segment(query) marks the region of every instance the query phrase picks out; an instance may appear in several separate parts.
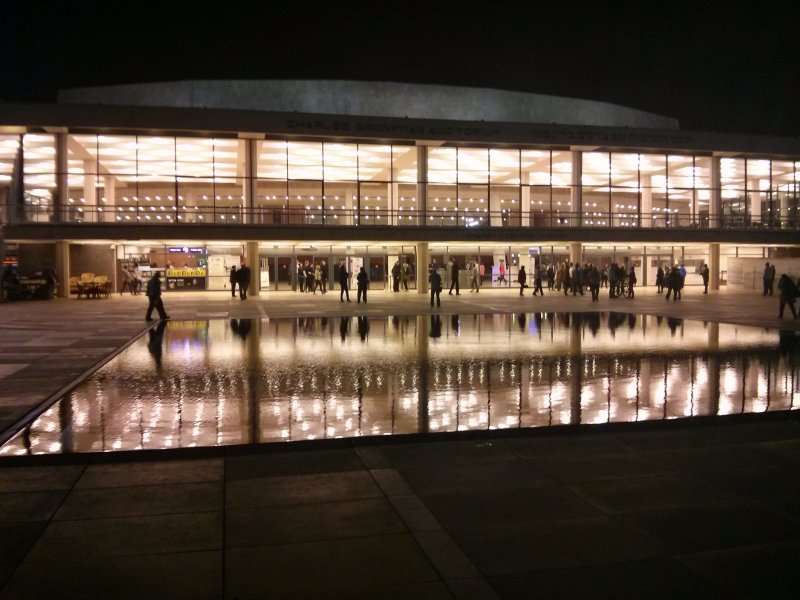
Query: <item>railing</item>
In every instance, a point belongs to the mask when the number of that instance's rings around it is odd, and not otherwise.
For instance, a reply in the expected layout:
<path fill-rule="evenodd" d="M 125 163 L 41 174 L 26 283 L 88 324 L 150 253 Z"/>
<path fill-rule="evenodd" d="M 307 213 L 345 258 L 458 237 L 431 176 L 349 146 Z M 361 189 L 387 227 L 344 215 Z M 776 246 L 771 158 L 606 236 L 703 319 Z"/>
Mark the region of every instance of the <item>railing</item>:
<path fill-rule="evenodd" d="M 666 214 L 662 213 L 596 213 L 542 212 L 518 213 L 440 209 L 423 212 L 415 211 L 372 209 L 316 209 L 258 208 L 254 209 L 228 208 L 191 209 L 182 207 L 144 206 L 111 208 L 83 205 L 79 207 L 70 206 L 58 211 L 48 208 L 29 206 L 6 212 L 9 224 L 46 223 L 68 223 L 133 225 L 137 224 L 156 225 L 257 225 L 291 227 L 415 227 L 476 229 L 489 228 L 563 228 L 601 229 L 614 228 L 657 229 L 662 228 L 696 230 L 701 229 L 738 229 L 742 230 L 763 229 L 800 229 L 800 219 L 767 217 L 758 220 L 751 217 L 722 215 L 712 219 L 705 215 Z"/>

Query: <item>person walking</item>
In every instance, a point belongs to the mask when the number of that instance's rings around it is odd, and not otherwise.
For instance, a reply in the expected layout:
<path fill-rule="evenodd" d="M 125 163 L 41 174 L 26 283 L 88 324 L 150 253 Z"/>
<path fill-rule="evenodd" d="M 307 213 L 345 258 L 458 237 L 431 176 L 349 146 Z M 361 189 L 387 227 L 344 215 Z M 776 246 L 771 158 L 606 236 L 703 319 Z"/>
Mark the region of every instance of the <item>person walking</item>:
<path fill-rule="evenodd" d="M 364 303 L 367 303 L 367 291 L 369 282 L 365 267 L 362 266 L 357 276 L 357 303 L 360 303 L 363 296 Z"/>
<path fill-rule="evenodd" d="M 247 292 L 249 287 L 250 281 L 250 269 L 247 265 L 243 263 L 240 267 L 237 273 L 237 280 L 239 288 L 239 294 L 240 300 L 245 300 L 247 297 Z"/>
<path fill-rule="evenodd" d="M 316 295 L 317 289 L 320 289 L 321 293 L 323 293 L 322 280 L 322 272 L 321 268 L 319 264 L 316 264 L 314 270 L 314 283 L 313 294 Z"/>
<path fill-rule="evenodd" d="M 763 281 L 763 296 L 773 295 L 773 287 L 775 276 L 775 267 L 768 262 L 766 262 L 762 277 Z"/>
<path fill-rule="evenodd" d="M 148 308 L 146 314 L 146 321 L 152 321 L 152 315 L 153 309 L 156 309 L 159 315 L 160 319 L 165 320 L 171 317 L 166 313 L 161 296 L 161 285 L 160 272 L 156 270 L 148 282 L 146 292 L 149 302 Z"/>
<path fill-rule="evenodd" d="M 455 259 L 451 259 L 451 282 L 450 286 L 449 295 L 452 295 L 453 289 L 454 287 L 456 291 L 456 295 L 460 295 L 459 272 L 459 268 L 458 264 Z"/>
<path fill-rule="evenodd" d="M 786 274 L 782 274 L 778 282 L 779 298 L 779 318 L 783 319 L 784 310 L 786 305 L 788 304 L 794 319 L 797 320 L 797 313 L 794 304 L 797 293 L 797 287 L 790 277 Z"/>
<path fill-rule="evenodd" d="M 535 266 L 533 276 L 534 286 L 532 295 L 535 296 L 539 293 L 543 296 L 544 295 L 542 285 L 542 272 L 541 268 Z"/>
<path fill-rule="evenodd" d="M 141 273 L 138 262 L 133 262 L 133 268 L 132 273 L 134 281 L 135 295 L 139 295 L 141 292 L 142 278 Z"/>
<path fill-rule="evenodd" d="M 344 303 L 344 297 L 347 296 L 347 302 L 350 302 L 348 284 L 349 278 L 349 274 L 345 266 L 344 261 L 341 261 L 339 269 L 338 278 L 340 286 L 340 301 Z"/>
<path fill-rule="evenodd" d="M 524 288 L 526 284 L 526 280 L 527 278 L 524 266 L 520 266 L 520 269 L 518 275 L 518 282 L 520 286 L 520 296 L 524 296 Z"/>
<path fill-rule="evenodd" d="M 322 294 L 325 294 L 327 292 L 328 276 L 328 269 L 325 261 L 323 260 L 320 267 L 321 273 L 321 282 Z"/>
<path fill-rule="evenodd" d="M 436 269 L 432 268 L 429 277 L 431 299 L 430 301 L 432 308 L 434 305 L 434 298 L 436 299 L 437 307 L 441 307 L 440 296 L 442 289 L 442 282 L 441 277 Z"/>
<path fill-rule="evenodd" d="M 707 263 L 703 263 L 701 270 L 701 275 L 704 287 L 704 291 L 703 294 L 708 294 L 709 270 Z"/>
<path fill-rule="evenodd" d="M 231 288 L 232 297 L 236 297 L 236 288 L 238 279 L 237 278 L 237 269 L 235 265 L 230 268 L 229 280 Z"/>

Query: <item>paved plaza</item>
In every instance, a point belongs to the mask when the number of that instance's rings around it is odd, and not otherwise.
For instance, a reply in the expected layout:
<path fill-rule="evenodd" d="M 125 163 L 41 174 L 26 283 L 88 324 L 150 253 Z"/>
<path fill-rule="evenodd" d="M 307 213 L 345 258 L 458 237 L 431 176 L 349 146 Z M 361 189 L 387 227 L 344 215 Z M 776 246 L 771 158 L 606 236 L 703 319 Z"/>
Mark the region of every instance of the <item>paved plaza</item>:
<path fill-rule="evenodd" d="M 498 432 L 472 432 L 405 438 L 359 438 L 261 446 L 0 459 L 0 598 L 532 598 L 794 598 L 800 586 L 800 415 L 795 411 L 697 420 Z M 724 290 L 703 295 L 701 288 L 688 287 L 681 302 L 668 302 L 652 288 L 638 289 L 636 299 L 610 299 L 604 289 L 599 302 L 548 291 L 544 297 L 518 296 L 518 289 L 483 289 L 480 294 L 442 295 L 442 308 L 432 310 L 427 297 L 413 293 L 370 292 L 368 304 L 340 303 L 338 291 L 322 295 L 274 292 L 240 301 L 223 292 L 167 293 L 163 300 L 172 319 L 373 316 L 499 312 L 619 311 L 787 329 L 800 335 L 800 321 L 778 320 L 778 299 L 752 291 Z M 114 294 L 112 298 L 15 302 L 0 305 L 0 431 L 7 435 L 19 421 L 70 387 L 147 329 L 145 297 Z"/>

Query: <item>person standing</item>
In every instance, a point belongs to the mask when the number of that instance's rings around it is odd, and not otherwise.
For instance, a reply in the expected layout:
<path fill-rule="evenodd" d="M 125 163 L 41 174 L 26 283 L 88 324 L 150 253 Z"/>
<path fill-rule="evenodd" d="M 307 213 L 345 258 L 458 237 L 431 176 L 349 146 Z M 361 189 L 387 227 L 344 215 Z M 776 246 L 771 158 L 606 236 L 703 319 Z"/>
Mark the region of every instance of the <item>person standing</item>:
<path fill-rule="evenodd" d="M 306 278 L 305 271 L 303 267 L 302 262 L 298 261 L 297 266 L 297 286 L 298 292 L 305 292 L 305 286 Z"/>
<path fill-rule="evenodd" d="M 592 266 L 589 273 L 588 280 L 592 301 L 599 301 L 599 292 L 601 280 L 601 276 L 599 271 L 596 266 Z"/>
<path fill-rule="evenodd" d="M 455 260 L 451 258 L 451 282 L 450 286 L 449 295 L 453 295 L 452 294 L 454 287 L 456 291 L 456 295 L 460 295 L 459 274 L 459 268 L 458 264 Z"/>
<path fill-rule="evenodd" d="M 441 277 L 435 268 L 431 270 L 429 277 L 431 299 L 430 301 L 432 308 L 434 305 L 434 298 L 436 299 L 437 307 L 441 307 L 440 298 L 440 294 L 442 290 L 442 282 Z"/>
<path fill-rule="evenodd" d="M 344 303 L 344 297 L 347 296 L 347 302 L 350 302 L 348 284 L 349 278 L 349 274 L 345 266 L 345 262 L 341 261 L 339 269 L 338 278 L 340 286 L 340 301 Z"/>
<path fill-rule="evenodd" d="M 675 264 L 671 269 L 666 278 L 667 280 L 667 289 L 666 300 L 669 301 L 671 293 L 673 297 L 673 301 L 677 301 L 679 298 L 680 288 L 682 284 L 680 272 Z"/>
<path fill-rule="evenodd" d="M 518 282 L 520 286 L 520 296 L 524 296 L 524 288 L 526 284 L 526 280 L 527 278 L 524 265 L 520 267 L 518 275 Z"/>
<path fill-rule="evenodd" d="M 656 276 L 656 281 L 657 293 L 661 294 L 663 292 L 665 280 L 665 276 L 664 271 L 661 265 L 659 265 Z"/>
<path fill-rule="evenodd" d="M 762 277 L 763 281 L 763 296 L 773 295 L 773 287 L 775 276 L 775 267 L 768 262 L 766 262 Z"/>
<path fill-rule="evenodd" d="M 794 304 L 797 293 L 797 289 L 794 283 L 787 274 L 782 274 L 778 283 L 779 297 L 779 318 L 782 319 L 783 317 L 785 306 L 788 304 L 794 319 L 797 320 L 797 313 Z"/>
<path fill-rule="evenodd" d="M 160 319 L 165 320 L 171 318 L 166 313 L 161 296 L 161 287 L 160 272 L 156 270 L 148 282 L 147 287 L 146 294 L 149 300 L 149 304 L 146 314 L 146 321 L 152 321 L 152 315 L 153 309 L 156 309 L 159 315 Z"/>
<path fill-rule="evenodd" d="M 362 266 L 357 276 L 357 302 L 360 303 L 363 296 L 364 303 L 367 303 L 368 276 L 364 267 Z"/>
<path fill-rule="evenodd" d="M 681 265 L 679 269 L 679 278 L 677 292 L 677 298 L 682 300 L 682 290 L 684 286 L 687 272 L 685 266 L 686 265 Z"/>
<path fill-rule="evenodd" d="M 326 263 L 326 261 L 322 261 L 320 269 L 321 271 L 321 280 L 322 294 L 325 294 L 327 292 L 328 274 L 328 269 Z"/>
<path fill-rule="evenodd" d="M 392 292 L 400 292 L 400 281 L 401 269 L 400 265 L 399 260 L 396 260 L 393 266 L 391 271 L 392 275 Z"/>
<path fill-rule="evenodd" d="M 632 300 L 635 296 L 634 287 L 637 282 L 634 266 L 631 264 L 630 269 L 628 276 L 628 298 Z"/>
<path fill-rule="evenodd" d="M 479 268 L 477 262 L 473 262 L 470 268 L 471 292 L 479 293 Z"/>
<path fill-rule="evenodd" d="M 236 287 L 238 279 L 237 278 L 237 269 L 235 265 L 230 268 L 229 282 L 230 282 L 232 298 L 236 296 Z"/>
<path fill-rule="evenodd" d="M 410 278 L 411 268 L 409 263 L 407 259 L 402 266 L 401 271 L 401 280 L 404 291 L 409 291 L 408 283 Z"/>
<path fill-rule="evenodd" d="M 247 297 L 247 291 L 249 287 L 250 279 L 250 269 L 244 262 L 240 267 L 237 273 L 237 277 L 239 288 L 239 292 L 240 300 L 245 300 Z"/>
<path fill-rule="evenodd" d="M 706 263 L 703 263 L 701 270 L 701 275 L 704 287 L 704 291 L 703 294 L 707 294 L 708 290 L 709 274 L 709 269 Z"/>

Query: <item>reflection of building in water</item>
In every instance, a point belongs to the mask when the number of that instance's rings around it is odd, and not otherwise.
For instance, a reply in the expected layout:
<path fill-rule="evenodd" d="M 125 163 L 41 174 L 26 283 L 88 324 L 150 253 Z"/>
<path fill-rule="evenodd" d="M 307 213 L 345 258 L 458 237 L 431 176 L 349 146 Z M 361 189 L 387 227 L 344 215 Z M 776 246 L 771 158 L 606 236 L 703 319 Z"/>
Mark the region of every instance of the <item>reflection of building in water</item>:
<path fill-rule="evenodd" d="M 36 420 L 29 429 L 0 449 L 0 454 L 97 451 L 218 445 L 365 436 L 657 420 L 795 408 L 800 400 L 797 347 L 779 343 L 779 333 L 756 328 L 685 321 L 673 333 L 669 324 L 654 317 L 594 313 L 568 315 L 469 315 L 437 322 L 438 337 L 432 338 L 430 316 L 370 319 L 368 343 L 348 334 L 350 320 L 298 319 L 251 321 L 244 328 L 250 332 L 243 344 L 241 321 L 232 326 L 228 321 L 170 322 L 164 331 L 160 371 L 155 368 L 148 336 L 141 339 Z"/>

